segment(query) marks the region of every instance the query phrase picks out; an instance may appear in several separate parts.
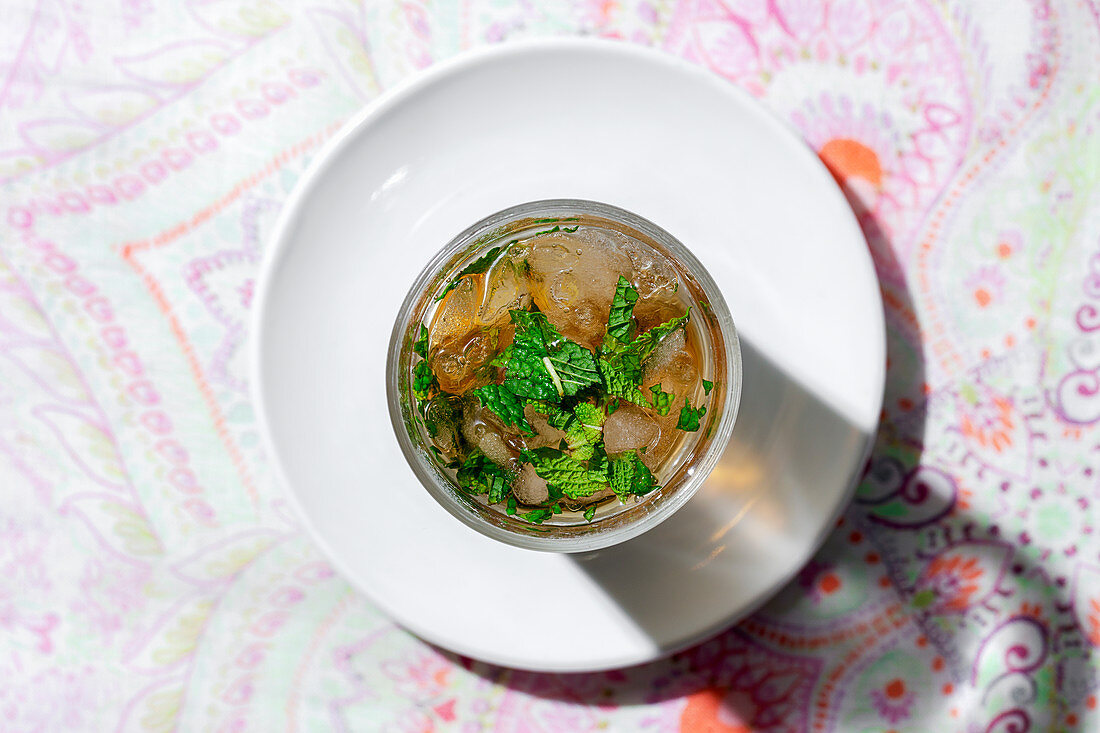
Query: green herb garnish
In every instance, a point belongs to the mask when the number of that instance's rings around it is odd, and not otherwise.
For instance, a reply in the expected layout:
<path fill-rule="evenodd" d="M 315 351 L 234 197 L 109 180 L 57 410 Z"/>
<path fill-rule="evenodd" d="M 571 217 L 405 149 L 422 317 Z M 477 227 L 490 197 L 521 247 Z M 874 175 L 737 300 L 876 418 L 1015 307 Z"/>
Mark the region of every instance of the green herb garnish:
<path fill-rule="evenodd" d="M 674 395 L 662 392 L 658 385 L 650 390 L 654 397 L 648 398 L 641 390 L 644 363 L 664 338 L 686 324 L 690 317 L 690 307 L 683 316 L 670 320 L 630 339 L 633 328 L 633 308 L 638 299 L 638 292 L 620 275 L 609 317 L 608 330 L 600 349 L 598 362 L 601 375 L 608 393 L 639 405 L 657 409 L 660 414 L 667 414 Z"/>
<path fill-rule="evenodd" d="M 416 398 L 422 401 L 428 399 L 432 386 L 438 384 L 433 371 L 428 361 L 429 345 L 429 332 L 425 325 L 421 324 L 418 336 L 412 346 L 413 352 L 422 358 L 413 369 L 413 391 Z"/>
<path fill-rule="evenodd" d="M 612 301 L 608 323 L 607 334 L 621 342 L 629 341 L 632 335 L 633 327 L 633 309 L 639 297 L 638 291 L 632 287 L 624 277 L 620 276 L 614 296 Z"/>
<path fill-rule="evenodd" d="M 586 521 L 590 523 L 593 519 L 597 510 L 596 504 L 590 504 L 584 511 L 583 515 Z"/>
<path fill-rule="evenodd" d="M 641 460 L 636 451 L 628 451 L 610 460 L 610 487 L 622 501 L 632 495 L 643 496 L 658 488 L 654 477 L 650 470 Z"/>
<path fill-rule="evenodd" d="M 680 413 L 678 422 L 676 427 L 681 430 L 691 432 L 698 431 L 700 424 L 700 420 L 706 413 L 707 409 L 704 405 L 697 408 L 692 408 L 688 399 L 685 397 L 684 404 Z"/>
<path fill-rule="evenodd" d="M 460 487 L 472 494 L 488 494 L 487 500 L 491 503 L 503 501 L 510 491 L 509 478 L 505 470 L 491 461 L 479 450 L 475 449 L 462 464 L 455 475 Z"/>
<path fill-rule="evenodd" d="M 708 396 L 710 392 L 713 387 L 713 382 L 703 379 L 702 384 L 704 390 L 704 394 Z"/>
<path fill-rule="evenodd" d="M 532 524 L 541 524 L 555 512 L 550 508 L 541 508 L 519 514 L 521 517 Z"/>
<path fill-rule="evenodd" d="M 455 276 L 442 292 L 436 296 L 435 301 L 439 303 L 448 293 L 459 285 L 464 276 L 476 274 L 481 274 L 487 271 L 504 248 L 503 245 L 489 249 L 484 255 L 468 265 Z"/>
<path fill-rule="evenodd" d="M 539 476 L 545 480 L 553 498 L 555 491 L 571 499 L 585 498 L 608 487 L 608 477 L 605 466 L 593 467 L 557 449 L 546 447 L 523 452 L 523 459 L 530 462 Z"/>

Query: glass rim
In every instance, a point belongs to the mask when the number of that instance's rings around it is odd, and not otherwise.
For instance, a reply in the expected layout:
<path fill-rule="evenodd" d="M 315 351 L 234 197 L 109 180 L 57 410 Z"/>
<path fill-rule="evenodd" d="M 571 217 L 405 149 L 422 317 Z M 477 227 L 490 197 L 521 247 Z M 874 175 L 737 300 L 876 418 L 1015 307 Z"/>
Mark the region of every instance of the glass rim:
<path fill-rule="evenodd" d="M 429 260 L 411 285 L 401 305 L 391 334 L 386 369 L 387 402 L 393 428 L 404 456 L 420 483 L 448 513 L 483 535 L 524 549 L 563 553 L 585 552 L 606 548 L 641 535 L 667 519 L 691 499 L 711 473 L 730 440 L 738 411 L 742 386 L 741 352 L 736 328 L 722 293 L 703 265 L 684 244 L 658 225 L 626 209 L 590 200 L 561 198 L 539 200 L 518 204 L 485 217 L 458 233 Z M 712 327 L 716 325 L 723 342 L 725 371 L 722 412 L 712 432 L 695 443 L 708 441 L 703 454 L 689 457 L 679 470 L 691 467 L 687 476 L 674 490 L 644 499 L 628 510 L 638 513 L 632 520 L 601 528 L 599 519 L 586 526 L 562 525 L 528 525 L 520 532 L 482 515 L 492 510 L 471 508 L 472 501 L 430 460 L 426 446 L 418 446 L 409 431 L 408 411 L 402 407 L 401 373 L 408 332 L 429 287 L 449 262 L 452 267 L 470 254 L 502 238 L 492 236 L 510 223 L 551 216 L 562 219 L 572 216 L 588 216 L 627 226 L 650 238 L 702 290 L 709 308 Z M 601 520 L 609 522 L 622 513 Z"/>

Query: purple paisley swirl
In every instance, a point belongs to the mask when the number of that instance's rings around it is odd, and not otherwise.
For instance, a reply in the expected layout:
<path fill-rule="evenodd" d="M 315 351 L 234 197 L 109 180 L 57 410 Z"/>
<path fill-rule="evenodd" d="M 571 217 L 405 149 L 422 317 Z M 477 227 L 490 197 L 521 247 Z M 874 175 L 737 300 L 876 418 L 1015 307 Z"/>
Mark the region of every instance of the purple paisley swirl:
<path fill-rule="evenodd" d="M 1031 729 L 1031 723 L 1030 718 L 1025 711 L 1018 709 L 1014 709 L 1000 713 L 994 718 L 985 729 L 985 733 L 1025 733 Z"/>
<path fill-rule="evenodd" d="M 1078 369 L 1062 378 L 1055 391 L 1055 408 L 1060 417 L 1067 422 L 1081 425 L 1096 422 L 1100 417 L 1100 379 L 1095 372 Z"/>
<path fill-rule="evenodd" d="M 906 473 L 904 465 L 894 457 L 888 456 L 881 456 L 873 460 L 859 488 L 856 502 L 864 504 L 875 504 L 889 499 L 896 495 L 902 487 Z"/>
<path fill-rule="evenodd" d="M 1080 307 L 1077 312 L 1075 318 L 1077 325 L 1084 333 L 1100 330 L 1100 311 L 1093 304 L 1085 304 Z"/>
<path fill-rule="evenodd" d="M 947 515 L 955 505 L 958 489 L 955 479 L 939 469 L 927 466 L 917 466 L 907 474 L 896 491 L 872 500 L 861 500 L 863 504 L 868 505 L 869 519 L 877 523 L 894 528 L 909 529 L 925 526 Z"/>

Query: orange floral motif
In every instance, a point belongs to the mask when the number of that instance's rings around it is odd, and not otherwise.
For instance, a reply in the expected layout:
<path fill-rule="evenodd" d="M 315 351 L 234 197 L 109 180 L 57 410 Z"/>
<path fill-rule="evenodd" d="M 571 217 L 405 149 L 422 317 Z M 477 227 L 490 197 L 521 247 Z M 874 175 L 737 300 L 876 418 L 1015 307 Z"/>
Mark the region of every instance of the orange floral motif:
<path fill-rule="evenodd" d="M 1089 622 L 1088 639 L 1093 645 L 1100 646 L 1100 598 L 1095 598 L 1090 601 L 1091 611 L 1088 618 Z"/>
<path fill-rule="evenodd" d="M 682 733 L 752 733 L 752 728 L 749 723 L 744 722 L 746 718 L 751 721 L 755 711 L 755 705 L 748 695 L 734 691 L 728 693 L 720 689 L 711 688 L 698 692 L 690 696 L 680 718 L 680 729 Z"/>
<path fill-rule="evenodd" d="M 1012 445 L 1012 432 L 1015 427 L 1012 403 L 1006 398 L 997 396 L 992 398 L 991 415 L 988 410 L 986 419 L 979 422 L 967 414 L 961 415 L 960 430 L 965 436 L 984 448 L 992 447 L 996 452 L 1001 452 Z"/>
<path fill-rule="evenodd" d="M 926 572 L 927 582 L 936 593 L 938 610 L 947 612 L 964 611 L 970 606 L 972 596 L 980 590 L 979 580 L 984 572 L 975 557 L 966 558 L 955 555 L 948 557 L 936 557 L 929 565 Z"/>

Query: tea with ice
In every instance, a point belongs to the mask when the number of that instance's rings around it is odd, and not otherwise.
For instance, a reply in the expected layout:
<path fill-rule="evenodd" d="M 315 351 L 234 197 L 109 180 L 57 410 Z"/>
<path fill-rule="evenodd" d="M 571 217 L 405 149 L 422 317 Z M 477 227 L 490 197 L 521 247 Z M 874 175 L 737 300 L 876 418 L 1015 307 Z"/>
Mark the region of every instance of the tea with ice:
<path fill-rule="evenodd" d="M 692 458 L 691 444 L 714 423 L 706 418 L 715 369 L 707 329 L 708 303 L 694 298 L 682 281 L 686 275 L 668 255 L 606 222 L 566 218 L 533 220 L 527 230 L 511 230 L 506 241 L 489 239 L 450 268 L 454 275 L 438 281 L 422 319 L 413 324 L 406 337 L 408 379 L 417 408 L 420 437 L 447 477 L 473 500 L 530 523 L 575 524 L 597 521 L 660 492 L 662 484 Z"/>

